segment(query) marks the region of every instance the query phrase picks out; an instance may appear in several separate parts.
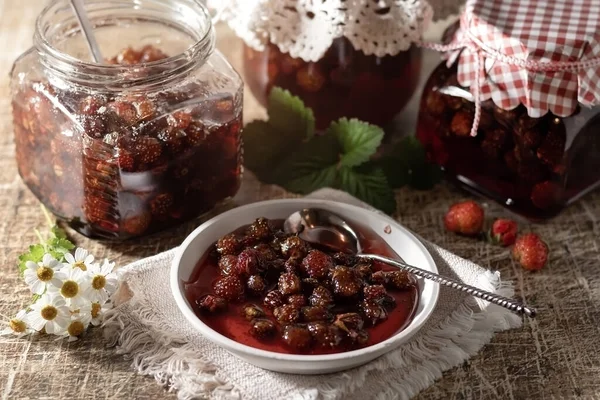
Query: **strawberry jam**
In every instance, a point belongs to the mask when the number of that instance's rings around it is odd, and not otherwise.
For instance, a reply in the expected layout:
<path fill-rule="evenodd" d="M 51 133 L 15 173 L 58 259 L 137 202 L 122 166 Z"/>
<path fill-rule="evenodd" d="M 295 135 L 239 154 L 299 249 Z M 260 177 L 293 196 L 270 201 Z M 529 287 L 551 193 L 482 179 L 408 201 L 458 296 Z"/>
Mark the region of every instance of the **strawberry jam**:
<path fill-rule="evenodd" d="M 218 203 L 234 195 L 239 188 L 241 169 L 241 82 L 229 77 L 220 77 L 219 83 L 211 82 L 210 73 L 217 75 L 205 65 L 200 79 L 190 72 L 185 77 L 171 77 L 166 54 L 154 46 L 146 46 L 139 49 L 127 48 L 111 58 L 103 69 L 126 74 L 115 89 L 95 82 L 84 88 L 81 84 L 67 81 L 68 77 L 49 79 L 23 79 L 13 84 L 13 114 L 17 164 L 23 180 L 37 197 L 54 213 L 85 235 L 111 239 L 124 239 L 159 231 L 211 210 Z M 28 53 L 15 67 L 14 75 L 24 74 L 28 63 L 36 64 Z M 186 60 L 170 67 L 192 68 L 194 60 Z M 168 85 L 158 79 L 170 79 Z M 108 74 L 104 79 L 116 79 Z"/>
<path fill-rule="evenodd" d="M 470 136 L 475 109 L 469 89 L 458 86 L 456 67 L 448 68 L 443 62 L 432 74 L 423 92 L 417 130 L 417 136 L 426 148 L 430 159 L 442 166 L 448 178 L 467 189 L 491 198 L 510 209 L 533 220 L 545 219 L 556 215 L 567 205 L 596 187 L 600 181 L 600 136 L 597 132 L 600 127 L 600 107 L 589 108 L 579 107 L 573 115 L 562 118 L 549 113 L 540 118 L 530 118 L 523 104 L 508 112 L 495 106 L 491 100 L 482 102 L 481 118 L 476 138 Z"/>
<path fill-rule="evenodd" d="M 373 345 L 389 338 L 409 324 L 418 303 L 418 290 L 414 279 L 409 275 L 393 267 L 374 262 L 359 260 L 347 254 L 333 252 L 311 245 L 294 235 L 284 234 L 281 230 L 283 222 L 259 218 L 252 225 L 243 227 L 220 239 L 199 261 L 192 276 L 185 286 L 186 297 L 200 319 L 217 332 L 240 343 L 256 348 L 275 352 L 298 354 L 333 354 Z M 366 252 L 393 257 L 398 257 L 373 231 L 361 230 L 360 235 Z"/>
<path fill-rule="evenodd" d="M 355 49 L 347 38 L 338 38 L 332 45 L 323 57 L 318 62 L 307 62 L 280 51 L 277 46 L 270 44 L 261 53 L 246 46 L 244 52 L 245 73 L 246 81 L 259 102 L 266 106 L 268 95 L 272 87 L 280 87 L 301 98 L 314 112 L 318 129 L 326 129 L 329 123 L 342 117 L 355 118 L 385 127 L 403 109 L 415 91 L 419 76 L 421 64 L 421 50 L 413 46 L 408 50 L 393 56 L 378 57 L 373 55 L 367 55 Z"/>

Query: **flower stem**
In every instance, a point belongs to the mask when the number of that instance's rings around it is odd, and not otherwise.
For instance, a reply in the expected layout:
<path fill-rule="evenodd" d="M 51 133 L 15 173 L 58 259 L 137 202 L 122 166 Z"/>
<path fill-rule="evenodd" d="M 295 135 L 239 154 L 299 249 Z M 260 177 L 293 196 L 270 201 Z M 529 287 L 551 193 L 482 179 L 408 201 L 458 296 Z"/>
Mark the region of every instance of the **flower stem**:
<path fill-rule="evenodd" d="M 44 205 L 41 205 L 41 208 L 49 227 L 51 228 L 52 227 L 57 224 L 56 223 L 56 222 L 52 220 L 50 214 L 47 209 Z"/>
<path fill-rule="evenodd" d="M 34 232 L 35 232 L 37 236 L 40 241 L 40 245 L 41 243 L 46 249 L 46 239 L 45 241 L 38 229 L 35 229 Z"/>

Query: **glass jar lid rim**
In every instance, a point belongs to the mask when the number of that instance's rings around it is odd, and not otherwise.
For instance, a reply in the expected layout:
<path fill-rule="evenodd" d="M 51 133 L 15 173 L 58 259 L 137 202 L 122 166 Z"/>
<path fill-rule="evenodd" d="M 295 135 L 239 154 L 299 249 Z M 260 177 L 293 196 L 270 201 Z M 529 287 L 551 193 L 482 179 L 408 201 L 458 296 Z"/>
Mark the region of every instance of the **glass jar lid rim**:
<path fill-rule="evenodd" d="M 178 0 L 179 3 L 183 2 L 196 8 L 197 12 L 195 17 L 202 16 L 205 22 L 205 29 L 193 37 L 194 42 L 185 51 L 160 60 L 131 65 L 115 64 L 102 64 L 91 61 L 82 60 L 58 49 L 52 44 L 47 35 L 47 18 L 58 9 L 70 7 L 69 0 L 60 0 L 49 3 L 37 17 L 34 36 L 34 42 L 38 51 L 51 59 L 51 68 L 56 70 L 59 66 L 83 69 L 96 75 L 112 76 L 116 78 L 130 76 L 133 71 L 137 71 L 141 69 L 151 70 L 155 68 L 163 69 L 167 66 L 204 60 L 210 56 L 214 49 L 215 35 L 209 12 L 200 0 Z M 102 3 L 126 3 L 139 7 L 140 1 L 124 0 L 87 0 L 86 6 Z M 165 4 L 170 2 L 163 0 L 145 0 L 140 4 Z M 89 16 L 93 23 L 93 16 Z M 80 33 L 78 25 L 76 29 Z"/>

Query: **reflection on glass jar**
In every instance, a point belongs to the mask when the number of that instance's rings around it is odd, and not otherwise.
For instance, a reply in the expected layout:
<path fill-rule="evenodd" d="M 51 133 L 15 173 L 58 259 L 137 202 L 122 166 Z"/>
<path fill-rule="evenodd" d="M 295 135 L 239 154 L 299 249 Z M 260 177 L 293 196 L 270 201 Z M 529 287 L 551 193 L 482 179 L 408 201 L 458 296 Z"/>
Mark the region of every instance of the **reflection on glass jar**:
<path fill-rule="evenodd" d="M 476 137 L 470 137 L 475 108 L 469 90 L 458 86 L 455 67 L 449 69 L 443 62 L 432 74 L 424 89 L 417 131 L 418 137 L 426 147 L 430 158 L 443 167 L 448 177 L 465 187 L 495 200 L 518 213 L 535 220 L 547 218 L 555 215 L 567 205 L 596 187 L 600 181 L 600 135 L 596 134 L 600 127 L 600 107 L 589 108 L 579 107 L 574 114 L 566 118 L 560 118 L 549 113 L 541 118 L 529 118 L 524 105 L 508 111 L 496 107 L 491 100 L 482 103 L 481 119 Z"/>
<path fill-rule="evenodd" d="M 242 80 L 219 52 L 214 52 L 214 33 L 206 10 L 194 0 L 172 1 L 148 0 L 141 6 L 132 0 L 109 0 L 90 2 L 87 9 L 108 64 L 100 65 L 91 63 L 84 43 L 78 31 L 74 31 L 75 20 L 67 0 L 52 2 L 39 16 L 34 47 L 17 59 L 12 72 L 13 113 L 17 163 L 22 178 L 35 195 L 54 213 L 87 236 L 122 239 L 158 231 L 210 210 L 220 202 L 234 195 L 239 187 L 241 170 Z"/>
<path fill-rule="evenodd" d="M 266 105 L 268 94 L 273 87 L 281 87 L 300 97 L 314 111 L 317 122 L 317 128 L 324 129 L 333 121 L 343 117 L 356 118 L 382 126 L 387 125 L 405 106 L 415 91 L 419 78 L 421 63 L 421 50 L 413 45 L 408 51 L 392 56 L 379 57 L 366 55 L 361 51 L 355 50 L 350 42 L 345 37 L 336 40 L 319 62 L 306 62 L 282 52 L 274 44 L 269 44 L 264 51 L 258 52 L 247 46 L 244 51 L 244 65 L 246 81 L 253 93 L 262 105 Z"/>

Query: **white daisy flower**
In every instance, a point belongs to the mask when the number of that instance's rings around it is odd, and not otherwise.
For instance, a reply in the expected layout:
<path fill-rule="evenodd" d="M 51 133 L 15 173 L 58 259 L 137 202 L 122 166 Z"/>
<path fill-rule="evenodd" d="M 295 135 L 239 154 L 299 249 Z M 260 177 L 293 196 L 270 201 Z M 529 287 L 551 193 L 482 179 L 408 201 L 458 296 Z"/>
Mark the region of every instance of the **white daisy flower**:
<path fill-rule="evenodd" d="M 67 337 L 69 342 L 76 341 L 87 329 L 92 319 L 91 314 L 91 307 L 89 304 L 84 307 L 79 308 L 76 312 L 72 313 L 70 322 L 68 324 L 64 332 L 61 332 L 60 336 L 57 340 Z"/>
<path fill-rule="evenodd" d="M 69 324 L 71 313 L 69 307 L 67 307 L 65 299 L 61 295 L 49 293 L 41 296 L 31 307 L 31 311 L 28 318 L 31 328 L 37 331 L 44 329 L 47 334 L 61 334 Z"/>
<path fill-rule="evenodd" d="M 65 267 L 61 271 L 65 274 L 65 278 L 59 287 L 50 287 L 49 292 L 54 293 L 59 292 L 66 301 L 67 305 L 68 305 L 75 309 L 83 305 L 85 305 L 90 302 L 85 295 L 85 293 L 89 286 L 89 274 L 78 268 Z"/>
<path fill-rule="evenodd" d="M 67 265 L 73 268 L 78 268 L 83 271 L 87 271 L 92 264 L 94 260 L 94 256 L 88 253 L 88 251 L 82 248 L 77 248 L 74 253 L 74 256 L 70 253 L 65 254 L 64 258 L 67 262 L 63 265 L 67 266 Z"/>
<path fill-rule="evenodd" d="M 115 264 L 105 260 L 102 266 L 96 264 L 92 265 L 88 271 L 91 277 L 91 282 L 84 295 L 92 302 L 96 302 L 103 304 L 107 301 L 110 295 L 115 292 L 118 286 L 118 279 L 117 274 L 112 272 L 114 268 Z"/>
<path fill-rule="evenodd" d="M 26 310 L 22 310 L 17 313 L 15 317 L 8 321 L 8 327 L 0 331 L 0 336 L 5 335 L 16 335 L 19 337 L 29 334 L 33 332 L 29 325 L 29 316 Z"/>
<path fill-rule="evenodd" d="M 24 272 L 24 279 L 34 294 L 42 294 L 50 287 L 60 287 L 65 274 L 60 271 L 62 264 L 60 263 L 49 254 L 45 254 L 41 262 L 37 263 L 30 261 L 26 261 L 26 269 Z"/>
<path fill-rule="evenodd" d="M 100 326 L 103 321 L 104 316 L 106 312 L 112 308 L 112 303 L 107 303 L 103 304 L 95 302 L 96 303 L 91 303 L 91 324 L 94 326 Z"/>

